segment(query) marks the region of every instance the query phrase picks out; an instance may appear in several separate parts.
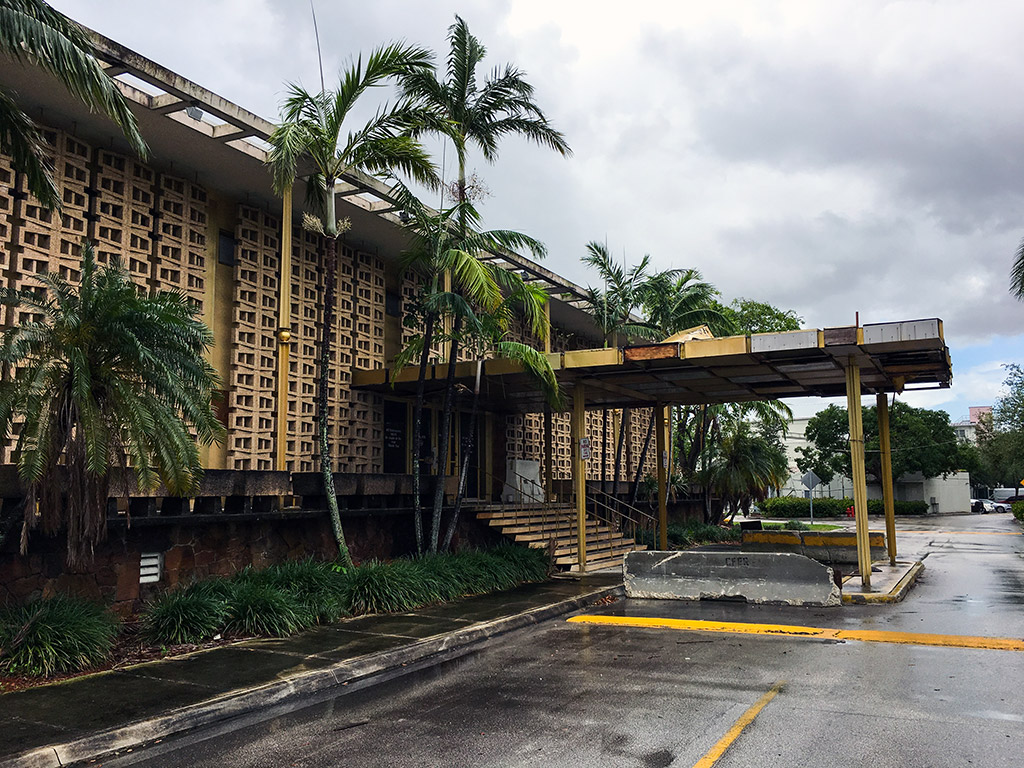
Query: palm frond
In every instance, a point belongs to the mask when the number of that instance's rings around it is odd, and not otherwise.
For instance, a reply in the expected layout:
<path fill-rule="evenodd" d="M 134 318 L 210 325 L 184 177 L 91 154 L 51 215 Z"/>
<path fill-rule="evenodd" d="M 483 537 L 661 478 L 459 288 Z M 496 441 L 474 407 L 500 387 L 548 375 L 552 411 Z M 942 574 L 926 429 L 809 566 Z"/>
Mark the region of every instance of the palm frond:
<path fill-rule="evenodd" d="M 224 431 L 210 405 L 218 377 L 204 357 L 214 343 L 210 330 L 196 319 L 196 310 L 177 292 L 140 296 L 128 272 L 115 261 L 105 268 L 96 268 L 90 244 L 83 245 L 82 279 L 77 289 L 55 274 L 38 278 L 49 294 L 46 300 L 28 295 L 23 300 L 46 309 L 43 321 L 23 324 L 4 333 L 3 355 L 6 363 L 19 367 L 19 375 L 0 380 L 0 432 L 7 435 L 14 419 L 22 420 L 16 448 L 19 474 L 33 499 L 40 501 L 41 516 L 26 515 L 23 545 L 28 545 L 27 531 L 39 523 L 48 534 L 67 528 L 69 564 L 85 560 L 105 534 L 107 497 L 112 469 L 131 462 L 139 489 L 151 488 L 158 476 L 173 494 L 193 491 L 201 474 L 196 439 L 205 445 L 222 438 Z M 6 302 L 23 298 L 6 294 Z"/>
<path fill-rule="evenodd" d="M 1010 291 L 1013 296 L 1019 300 L 1024 300 L 1024 240 L 1022 240 L 1016 251 L 1014 261 L 1011 268 L 1010 275 Z"/>
<path fill-rule="evenodd" d="M 59 208 L 62 202 L 54 180 L 54 166 L 38 128 L 29 116 L 20 109 L 5 91 L 0 90 L 0 151 L 10 156 L 14 167 L 25 174 L 28 189 L 47 208 Z"/>
<path fill-rule="evenodd" d="M 117 124 L 135 152 L 145 158 L 149 150 L 139 131 L 136 119 L 115 82 L 106 74 L 96 58 L 92 41 L 82 27 L 41 0 L 5 0 L 0 5 L 0 51 L 17 61 L 39 66 L 59 80 L 73 95 L 91 110 L 104 114 Z"/>

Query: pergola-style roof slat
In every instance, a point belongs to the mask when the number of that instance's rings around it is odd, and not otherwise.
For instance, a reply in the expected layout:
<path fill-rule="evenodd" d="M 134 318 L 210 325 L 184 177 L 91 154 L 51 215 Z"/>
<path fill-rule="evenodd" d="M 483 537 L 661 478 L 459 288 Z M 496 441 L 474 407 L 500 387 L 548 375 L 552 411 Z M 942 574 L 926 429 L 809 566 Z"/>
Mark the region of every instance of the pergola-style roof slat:
<path fill-rule="evenodd" d="M 863 393 L 901 392 L 907 384 L 947 389 L 952 383 L 952 369 L 940 319 L 929 319 L 880 324 L 640 345 L 616 349 L 581 350 L 547 355 L 562 388 L 568 391 L 581 384 L 585 389 L 588 408 L 649 407 L 655 403 L 693 405 L 807 396 L 837 396 L 845 394 L 847 367 L 852 364 L 860 368 Z M 541 412 L 546 405 L 538 387 L 520 365 L 510 360 L 484 360 L 483 404 L 494 412 Z M 414 393 L 418 369 L 410 366 L 393 377 L 389 369 L 353 372 L 353 387 L 404 396 Z M 428 370 L 427 393 L 443 390 L 446 366 L 439 363 Z M 456 366 L 456 379 L 468 379 L 475 375 L 475 361 Z"/>

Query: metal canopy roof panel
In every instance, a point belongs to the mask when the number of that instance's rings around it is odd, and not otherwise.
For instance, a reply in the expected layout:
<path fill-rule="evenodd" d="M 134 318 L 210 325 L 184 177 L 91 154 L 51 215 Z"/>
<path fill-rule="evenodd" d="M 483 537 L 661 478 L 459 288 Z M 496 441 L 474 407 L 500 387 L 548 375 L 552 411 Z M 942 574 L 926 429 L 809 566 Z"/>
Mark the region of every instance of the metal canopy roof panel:
<path fill-rule="evenodd" d="M 654 402 L 685 404 L 718 403 L 789 397 L 838 395 L 845 393 L 847 365 L 860 367 L 862 392 L 900 392 L 907 383 L 945 388 L 951 385 L 952 369 L 940 319 L 925 320 L 808 330 L 794 332 L 638 345 L 617 349 L 580 350 L 548 356 L 560 383 L 567 390 L 580 384 L 585 387 L 587 407 L 650 407 Z M 546 407 L 537 385 L 518 363 L 505 360 L 486 361 L 484 406 L 496 412 L 540 412 Z M 415 375 L 407 368 L 391 386 L 389 371 L 353 371 L 353 387 L 411 396 L 415 391 Z M 457 377 L 464 379 L 476 374 L 474 362 L 457 365 Z M 427 373 L 436 382 L 444 377 L 444 367 L 439 365 Z"/>

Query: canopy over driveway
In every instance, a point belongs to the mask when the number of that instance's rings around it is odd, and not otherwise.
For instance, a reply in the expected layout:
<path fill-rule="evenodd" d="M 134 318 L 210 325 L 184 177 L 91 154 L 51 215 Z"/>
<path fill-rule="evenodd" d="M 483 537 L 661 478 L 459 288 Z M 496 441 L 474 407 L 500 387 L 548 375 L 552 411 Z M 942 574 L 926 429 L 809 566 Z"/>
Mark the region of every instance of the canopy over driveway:
<path fill-rule="evenodd" d="M 548 357 L 563 391 L 572 393 L 572 465 L 578 519 L 580 570 L 586 570 L 585 529 L 584 412 L 588 408 L 653 407 L 655 411 L 658 465 L 660 548 L 667 549 L 667 472 L 669 463 L 666 406 L 742 402 L 806 396 L 847 396 L 860 573 L 865 589 L 870 589 L 870 568 L 861 394 L 875 394 L 878 407 L 888 550 L 892 563 L 896 556 L 887 393 L 916 389 L 949 388 L 952 378 L 951 362 L 940 319 L 918 320 L 722 338 L 704 338 L 616 348 L 550 353 Z M 537 413 L 546 410 L 543 395 L 519 363 L 503 359 L 458 363 L 455 372 L 456 379 L 474 378 L 482 369 L 481 398 L 483 406 L 495 412 Z M 387 370 L 353 372 L 353 387 L 409 396 L 415 393 L 419 368 L 409 367 L 397 373 Z M 426 395 L 443 390 L 448 366 L 440 364 L 427 368 Z M 545 458 L 550 479 L 551 433 L 550 418 L 545 418 Z"/>
<path fill-rule="evenodd" d="M 650 407 L 660 404 L 710 404 L 811 396 L 841 396 L 847 393 L 846 372 L 852 363 L 859 371 L 863 393 L 903 392 L 905 388 L 949 388 L 952 378 L 951 363 L 939 318 L 911 321 L 673 342 L 608 349 L 581 350 L 547 355 L 564 392 L 570 393 L 579 382 L 586 386 L 586 408 Z M 497 359 L 483 361 L 482 405 L 496 412 L 540 413 L 546 408 L 543 395 L 518 363 Z M 411 365 L 395 375 L 390 369 L 353 372 L 353 387 L 386 393 L 413 395 L 419 368 Z M 427 368 L 426 395 L 443 390 L 448 366 L 439 364 Z M 476 376 L 477 362 L 464 362 L 456 365 L 456 379 L 470 379 Z"/>

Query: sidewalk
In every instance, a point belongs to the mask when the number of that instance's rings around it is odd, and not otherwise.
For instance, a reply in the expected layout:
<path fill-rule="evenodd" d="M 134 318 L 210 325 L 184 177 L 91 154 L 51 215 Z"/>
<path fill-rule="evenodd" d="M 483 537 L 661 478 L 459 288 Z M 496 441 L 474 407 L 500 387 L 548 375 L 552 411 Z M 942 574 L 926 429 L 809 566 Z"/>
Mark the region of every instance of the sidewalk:
<path fill-rule="evenodd" d="M 0 768 L 54 767 L 95 758 L 104 754 L 297 699 L 456 650 L 488 638 L 574 610 L 622 588 L 621 572 L 589 574 L 579 580 L 556 580 L 426 608 L 413 613 L 359 617 L 284 638 L 259 639 L 119 669 L 26 690 L 0 695 Z"/>

